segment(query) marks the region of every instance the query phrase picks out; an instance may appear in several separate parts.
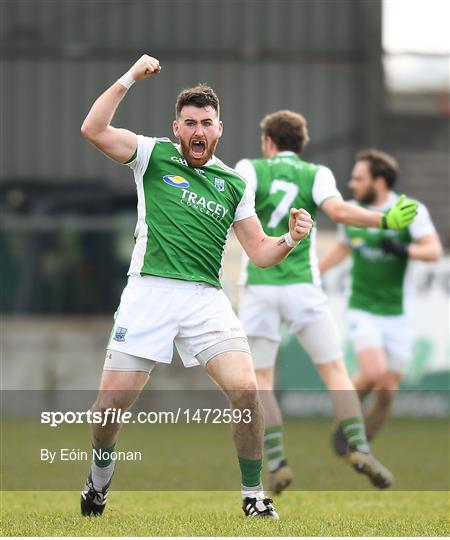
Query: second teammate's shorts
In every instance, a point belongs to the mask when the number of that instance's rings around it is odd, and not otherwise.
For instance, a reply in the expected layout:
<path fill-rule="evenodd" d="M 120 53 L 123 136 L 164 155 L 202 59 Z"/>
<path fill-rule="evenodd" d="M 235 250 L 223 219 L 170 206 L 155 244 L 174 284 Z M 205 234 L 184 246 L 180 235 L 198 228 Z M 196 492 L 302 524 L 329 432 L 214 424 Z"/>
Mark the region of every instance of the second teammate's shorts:
<path fill-rule="evenodd" d="M 230 302 L 222 290 L 204 283 L 193 282 L 149 276 L 131 275 L 122 294 L 120 304 L 115 316 L 114 324 L 107 347 L 108 351 L 119 351 L 138 358 L 164 363 L 171 363 L 174 343 L 185 366 L 189 367 L 205 363 L 215 354 L 236 350 L 249 353 L 248 344 L 241 323 L 232 309 Z M 105 369 L 115 369 L 109 365 L 107 357 L 105 364 Z"/>
<path fill-rule="evenodd" d="M 383 349 L 386 353 L 387 366 L 389 370 L 402 374 L 407 371 L 412 355 L 412 349 L 413 333 L 409 318 L 405 315 L 395 316 L 385 316 L 373 314 L 365 311 L 352 309 L 348 311 L 349 336 L 356 353 L 368 348 L 375 347 Z"/>
<path fill-rule="evenodd" d="M 254 285 L 243 287 L 241 291 L 241 300 L 238 314 L 249 340 L 255 368 L 273 367 L 282 335 L 281 330 L 282 323 L 287 323 L 290 333 L 297 335 L 299 341 L 314 363 L 325 363 L 342 358 L 342 351 L 338 329 L 328 307 L 327 299 L 321 288 L 315 285 L 302 283 L 282 286 Z"/>

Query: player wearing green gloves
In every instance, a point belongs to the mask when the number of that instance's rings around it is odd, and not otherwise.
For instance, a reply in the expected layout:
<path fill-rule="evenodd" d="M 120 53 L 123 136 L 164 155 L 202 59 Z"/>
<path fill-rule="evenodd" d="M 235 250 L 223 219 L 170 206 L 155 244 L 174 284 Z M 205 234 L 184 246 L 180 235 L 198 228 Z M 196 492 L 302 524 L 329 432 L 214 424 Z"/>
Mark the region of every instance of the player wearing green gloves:
<path fill-rule="evenodd" d="M 358 360 L 359 370 L 353 378 L 354 384 L 362 400 L 373 391 L 373 399 L 365 414 L 366 433 L 370 439 L 374 436 L 388 416 L 394 395 L 411 359 L 412 347 L 411 313 L 413 288 L 409 260 L 435 261 L 442 255 L 442 248 L 426 207 L 420 203 L 414 220 L 411 224 L 400 209 L 404 199 L 392 191 L 398 176 L 398 166 L 393 157 L 372 148 L 358 153 L 349 185 L 353 193 L 355 206 L 385 213 L 384 223 L 397 231 L 357 228 L 348 225 L 339 227 L 339 240 L 320 260 L 319 266 L 322 272 L 344 260 L 350 254 L 352 258 L 348 307 L 349 335 Z M 336 429 L 332 440 L 337 453 L 344 454 L 347 449 L 347 442 L 341 429 Z"/>
<path fill-rule="evenodd" d="M 270 476 L 270 489 L 277 494 L 290 484 L 293 477 L 284 453 L 281 414 L 273 393 L 275 361 L 281 338 L 281 323 L 287 323 L 315 364 L 331 395 L 336 417 L 349 443 L 346 458 L 357 471 L 367 474 L 374 485 L 386 489 L 392 482 L 392 474 L 373 457 L 368 446 L 359 400 L 345 367 L 337 328 L 328 308 L 326 297 L 321 288 L 320 277 L 315 249 L 315 227 L 310 236 L 283 262 L 271 268 L 261 269 L 246 258 L 241 281 L 244 285 L 238 314 L 249 340 L 265 413 L 265 447 Z M 397 229 L 411 223 L 416 213 L 416 202 L 403 198 L 386 216 L 343 201 L 332 173 L 328 168 L 303 161 L 299 156 L 308 140 L 306 121 L 302 116 L 290 111 L 279 111 L 265 117 L 261 122 L 263 159 L 241 160 L 235 169 L 245 177 L 256 193 L 255 208 L 266 234 L 279 234 L 285 228 L 289 218 L 289 207 L 299 205 L 306 208 L 314 219 L 319 207 L 334 221 L 358 227 L 387 228 Z"/>

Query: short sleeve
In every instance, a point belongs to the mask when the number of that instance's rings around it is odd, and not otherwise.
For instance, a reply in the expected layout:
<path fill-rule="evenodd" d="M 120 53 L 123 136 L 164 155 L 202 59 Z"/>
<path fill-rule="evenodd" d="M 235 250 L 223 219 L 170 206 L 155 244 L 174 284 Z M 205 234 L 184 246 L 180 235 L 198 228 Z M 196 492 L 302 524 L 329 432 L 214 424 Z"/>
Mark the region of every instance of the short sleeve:
<path fill-rule="evenodd" d="M 413 222 L 408 229 L 411 236 L 413 240 L 419 240 L 424 237 L 431 234 L 436 233 L 435 228 L 427 209 L 423 204 L 419 203 L 418 208 L 418 212 Z"/>
<path fill-rule="evenodd" d="M 235 169 L 247 182 L 252 189 L 256 192 L 257 188 L 257 175 L 252 163 L 249 159 L 242 159 L 236 164 Z"/>
<path fill-rule="evenodd" d="M 126 162 L 125 165 L 129 166 L 135 173 L 136 176 L 143 176 L 148 166 L 149 161 L 154 147 L 156 142 L 156 138 L 150 137 L 146 137 L 142 135 L 137 135 L 137 148 L 135 154 L 130 161 Z"/>
<path fill-rule="evenodd" d="M 316 173 L 312 190 L 313 199 L 316 205 L 319 206 L 327 199 L 333 197 L 342 197 L 336 185 L 336 181 L 332 172 L 329 168 L 321 166 Z"/>
<path fill-rule="evenodd" d="M 239 204 L 236 209 L 234 218 L 234 222 L 242 220 L 256 215 L 255 206 L 255 193 L 251 187 L 247 184 L 242 198 Z"/>

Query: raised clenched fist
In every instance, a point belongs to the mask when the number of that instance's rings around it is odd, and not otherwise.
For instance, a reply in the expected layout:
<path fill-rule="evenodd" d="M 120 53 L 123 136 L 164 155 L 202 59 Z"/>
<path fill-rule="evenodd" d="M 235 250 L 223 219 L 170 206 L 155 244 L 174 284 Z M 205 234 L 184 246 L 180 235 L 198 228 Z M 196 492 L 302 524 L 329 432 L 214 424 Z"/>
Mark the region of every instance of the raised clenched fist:
<path fill-rule="evenodd" d="M 309 212 L 302 208 L 298 209 L 291 209 L 290 212 L 289 229 L 292 239 L 297 242 L 307 237 L 310 233 L 314 223 Z"/>
<path fill-rule="evenodd" d="M 134 79 L 135 80 L 143 80 L 149 77 L 153 74 L 157 74 L 161 71 L 161 67 L 158 60 L 148 55 L 144 55 L 131 67 L 130 72 Z"/>

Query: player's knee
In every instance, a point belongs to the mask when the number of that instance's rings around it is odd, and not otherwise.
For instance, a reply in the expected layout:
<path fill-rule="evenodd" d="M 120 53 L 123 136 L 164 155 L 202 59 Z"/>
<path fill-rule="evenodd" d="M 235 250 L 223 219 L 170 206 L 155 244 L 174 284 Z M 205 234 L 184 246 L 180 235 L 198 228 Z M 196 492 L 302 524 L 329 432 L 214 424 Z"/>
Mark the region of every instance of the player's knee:
<path fill-rule="evenodd" d="M 363 373 L 363 377 L 368 386 L 372 387 L 377 386 L 382 380 L 385 373 L 384 369 L 374 367 L 365 369 Z"/>
<path fill-rule="evenodd" d="M 375 391 L 375 398 L 380 406 L 386 408 L 390 407 L 394 398 L 395 393 L 398 388 L 400 381 L 401 375 L 393 372 L 388 372 L 381 375 L 376 382 Z"/>
<path fill-rule="evenodd" d="M 395 394 L 395 390 L 391 389 L 379 389 L 381 388 L 375 390 L 375 399 L 377 403 L 379 408 L 387 409 L 391 407 Z"/>
<path fill-rule="evenodd" d="M 271 390 L 273 387 L 273 368 L 268 368 L 266 369 L 259 369 L 255 370 L 258 387 L 261 390 Z"/>
<path fill-rule="evenodd" d="M 109 411 L 114 409 L 118 410 L 119 409 L 126 410 L 129 406 L 129 399 L 126 392 L 116 391 L 101 391 L 98 396 L 97 399 L 92 408 L 93 411 L 101 412 L 102 415 Z"/>
<path fill-rule="evenodd" d="M 243 379 L 234 384 L 232 389 L 228 390 L 227 394 L 233 406 L 237 408 L 253 408 L 259 399 L 256 379 L 253 377 L 247 379 Z"/>

